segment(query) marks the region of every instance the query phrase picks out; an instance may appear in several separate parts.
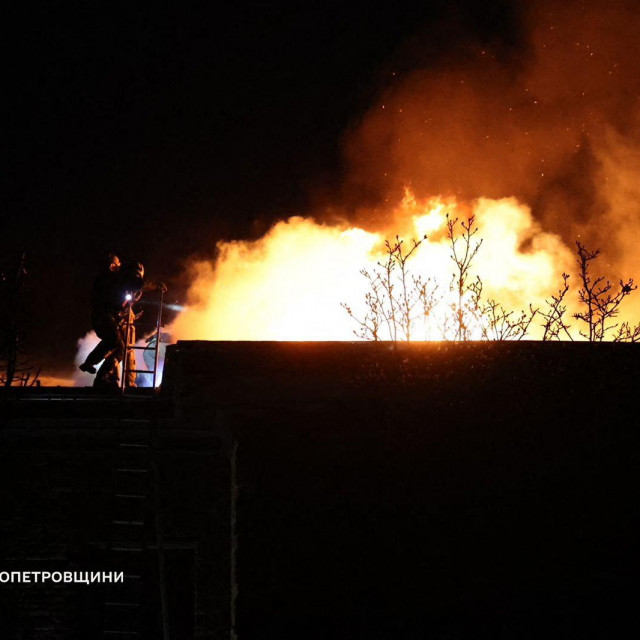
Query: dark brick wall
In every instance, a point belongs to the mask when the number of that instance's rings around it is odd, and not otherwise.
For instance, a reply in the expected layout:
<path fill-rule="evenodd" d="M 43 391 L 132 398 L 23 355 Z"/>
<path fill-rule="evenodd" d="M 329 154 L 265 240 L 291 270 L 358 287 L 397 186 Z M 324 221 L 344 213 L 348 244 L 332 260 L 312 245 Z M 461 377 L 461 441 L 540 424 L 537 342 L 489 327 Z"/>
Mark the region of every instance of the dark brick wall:
<path fill-rule="evenodd" d="M 141 628 L 139 638 L 161 638 L 161 612 L 156 531 L 159 523 L 165 549 L 170 621 L 175 637 L 228 638 L 230 621 L 229 508 L 229 459 L 212 431 L 188 429 L 173 417 L 171 404 L 160 400 L 96 398 L 87 394 L 73 398 L 62 390 L 39 390 L 16 398 L 14 393 L 0 399 L 2 409 L 0 427 L 0 571 L 45 571 L 128 570 L 141 576 L 137 600 L 142 604 L 136 626 Z M 0 636 L 3 640 L 28 638 L 83 639 L 103 637 L 102 630 L 110 624 L 103 602 L 124 599 L 116 590 L 98 585 L 0 584 Z M 141 455 L 151 459 L 157 472 L 141 486 L 123 485 L 116 471 L 119 466 L 142 466 L 147 463 L 124 458 L 119 446 L 124 442 L 153 443 L 151 449 L 127 455 Z M 130 562 L 131 553 L 108 551 L 122 535 L 114 532 L 113 519 L 142 517 L 145 524 L 131 534 L 133 544 L 144 550 Z M 146 491 L 146 498 L 125 514 L 115 497 L 116 493 Z"/>

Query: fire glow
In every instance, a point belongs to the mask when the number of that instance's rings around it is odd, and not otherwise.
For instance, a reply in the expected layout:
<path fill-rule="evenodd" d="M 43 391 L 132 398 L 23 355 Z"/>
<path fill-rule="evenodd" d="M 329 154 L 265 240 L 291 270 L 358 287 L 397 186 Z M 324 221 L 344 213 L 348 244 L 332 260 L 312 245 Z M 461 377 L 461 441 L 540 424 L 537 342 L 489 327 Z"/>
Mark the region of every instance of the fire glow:
<path fill-rule="evenodd" d="M 453 302 L 450 287 L 454 266 L 446 233 L 446 215 L 463 220 L 474 214 L 482 243 L 470 275 L 482 277 L 484 299 L 492 298 L 514 313 L 541 306 L 562 287 L 562 273 L 571 273 L 566 319 L 576 340 L 584 327 L 572 315 L 580 310 L 574 241 L 604 252 L 593 273 L 612 281 L 640 276 L 640 112 L 638 100 L 640 93 L 640 16 L 632 2 L 532 2 L 522 16 L 522 41 L 517 48 L 465 40 L 425 66 L 418 61 L 423 48 L 430 52 L 430 39 L 412 38 L 397 59 L 404 71 L 391 73 L 368 112 L 345 132 L 343 141 L 345 172 L 338 194 L 322 194 L 330 208 L 313 207 L 307 217 L 295 216 L 276 223 L 261 239 L 218 242 L 214 258 L 192 263 L 186 275 L 189 283 L 187 306 L 169 329 L 174 339 L 231 340 L 353 340 L 357 326 L 340 304 L 349 304 L 355 316 L 364 317 L 368 285 L 360 270 L 374 271 L 385 260 L 384 241 L 399 235 L 407 243 L 428 236 L 407 264 L 411 273 L 437 282 L 442 299 L 429 322 L 413 339 L 456 339 L 442 315 Z M 625 301 L 615 322 L 636 325 L 640 317 L 639 292 Z M 527 338 L 541 339 L 543 332 L 539 315 L 530 325 Z M 477 326 L 468 337 L 480 338 Z"/>
<path fill-rule="evenodd" d="M 376 269 L 385 260 L 383 232 L 374 233 L 346 225 L 326 225 L 307 218 L 294 217 L 277 224 L 260 240 L 219 243 L 216 263 L 200 262 L 192 265 L 188 308 L 178 317 L 170 332 L 181 339 L 244 340 L 354 340 L 354 323 L 339 303 L 347 302 L 356 315 L 363 316 L 367 282 L 359 271 Z M 571 250 L 556 235 L 544 232 L 533 218 L 529 209 L 513 199 L 492 200 L 480 199 L 472 206 L 482 243 L 473 271 L 482 277 L 486 294 L 517 310 L 539 305 L 560 285 L 560 273 L 570 268 L 573 259 Z M 449 304 L 452 263 L 446 229 L 446 215 L 463 218 L 470 210 L 452 200 L 432 199 L 419 203 L 409 191 L 390 217 L 406 239 L 428 237 L 408 262 L 410 274 L 431 278 L 444 296 L 434 311 L 433 320 L 416 339 L 455 338 L 444 333 L 441 313 Z M 532 338 L 540 333 L 532 325 Z"/>
<path fill-rule="evenodd" d="M 522 12 L 520 45 L 467 40 L 441 47 L 441 57 L 430 56 L 432 41 L 417 34 L 387 67 L 398 63 L 399 72 L 389 73 L 369 111 L 345 133 L 343 144 L 346 173 L 338 195 L 331 197 L 331 223 L 322 207 L 312 209 L 313 217 L 293 217 L 278 223 L 260 240 L 219 242 L 215 259 L 191 265 L 188 309 L 177 318 L 171 332 L 178 339 L 251 340 L 350 340 L 356 327 L 339 303 L 347 303 L 360 317 L 367 284 L 359 270 L 373 270 L 384 257 L 384 239 L 404 238 L 406 242 L 428 236 L 408 265 L 412 273 L 434 279 L 444 297 L 438 308 L 445 309 L 453 268 L 445 231 L 445 213 L 463 220 L 474 213 L 483 244 L 473 264 L 473 272 L 482 278 L 484 299 L 493 298 L 513 312 L 539 307 L 562 287 L 562 272 L 571 274 L 566 317 L 577 340 L 581 322 L 570 316 L 579 311 L 575 242 L 603 252 L 592 273 L 614 283 L 640 275 L 640 199 L 637 176 L 640 165 L 640 86 L 638 33 L 640 16 L 632 2 L 562 2 L 539 0 Z M 640 294 L 626 300 L 614 322 L 636 324 L 640 316 Z M 422 339 L 452 338 L 439 330 L 443 320 L 435 317 Z M 535 318 L 526 337 L 541 338 L 540 318 Z"/>

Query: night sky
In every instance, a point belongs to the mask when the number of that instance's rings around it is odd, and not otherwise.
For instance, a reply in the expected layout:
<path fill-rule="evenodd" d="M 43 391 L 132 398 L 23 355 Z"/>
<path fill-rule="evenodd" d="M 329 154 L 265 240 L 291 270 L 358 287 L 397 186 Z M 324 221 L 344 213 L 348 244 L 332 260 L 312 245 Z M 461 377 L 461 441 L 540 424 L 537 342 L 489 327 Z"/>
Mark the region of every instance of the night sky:
<path fill-rule="evenodd" d="M 180 277 L 185 261 L 192 256 L 211 256 L 217 240 L 258 237 L 276 219 L 305 212 L 315 201 L 337 197 L 345 169 L 342 153 L 344 133 L 359 120 L 395 70 L 404 71 L 413 64 L 428 65 L 455 54 L 456 48 L 470 41 L 489 42 L 510 52 L 519 50 L 519 11 L 515 3 L 470 1 L 442 2 L 331 5 L 326 3 L 246 3 L 214 9 L 214 3 L 125 3 L 41 2 L 19 7 L 4 19 L 9 32 L 4 55 L 4 182 L 0 220 L 0 263 L 15 261 L 24 249 L 28 254 L 29 347 L 33 360 L 49 373 L 71 370 L 76 340 L 90 329 L 89 289 L 97 269 L 110 251 L 144 262 L 148 276 L 170 284 L 170 299 L 180 301 L 185 293 Z M 406 54 L 416 42 L 429 42 L 417 56 Z"/>

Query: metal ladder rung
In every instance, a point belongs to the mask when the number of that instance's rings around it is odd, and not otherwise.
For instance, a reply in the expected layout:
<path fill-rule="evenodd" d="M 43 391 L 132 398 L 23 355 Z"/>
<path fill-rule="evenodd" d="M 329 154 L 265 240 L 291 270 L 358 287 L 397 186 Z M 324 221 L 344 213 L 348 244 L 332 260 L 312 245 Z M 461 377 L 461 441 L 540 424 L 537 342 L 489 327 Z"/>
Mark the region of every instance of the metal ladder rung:
<path fill-rule="evenodd" d="M 123 473 L 147 473 L 150 471 L 147 469 L 134 469 L 122 468 L 118 468 L 117 471 Z"/>
<path fill-rule="evenodd" d="M 112 524 L 124 526 L 144 526 L 144 521 L 136 520 L 114 520 L 113 519 Z"/>
<path fill-rule="evenodd" d="M 132 370 L 126 369 L 127 373 L 147 374 L 154 374 L 155 372 L 155 370 Z"/>
<path fill-rule="evenodd" d="M 143 449 L 149 449 L 149 445 L 145 444 L 135 443 L 119 443 L 119 447 L 122 448 Z"/>

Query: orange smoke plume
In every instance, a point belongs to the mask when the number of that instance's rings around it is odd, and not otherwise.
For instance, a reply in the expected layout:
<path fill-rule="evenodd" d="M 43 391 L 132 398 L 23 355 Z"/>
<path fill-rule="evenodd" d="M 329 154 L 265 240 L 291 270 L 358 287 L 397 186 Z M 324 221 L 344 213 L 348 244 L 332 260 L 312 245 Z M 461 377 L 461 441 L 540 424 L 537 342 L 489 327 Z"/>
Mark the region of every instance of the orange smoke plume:
<path fill-rule="evenodd" d="M 424 44 L 418 34 L 397 57 L 399 71 L 387 74 L 390 80 L 367 115 L 346 134 L 346 159 L 349 170 L 339 199 L 342 222 L 322 223 L 323 214 L 279 222 L 259 241 L 220 242 L 215 260 L 192 265 L 188 308 L 171 329 L 178 338 L 279 340 L 352 339 L 354 324 L 340 306 L 343 301 L 356 308 L 367 290 L 359 270 L 374 268 L 383 257 L 383 239 L 398 234 L 406 239 L 430 236 L 412 259 L 411 269 L 448 287 L 452 268 L 444 232 L 445 212 L 464 217 L 474 211 L 484 243 L 474 266 L 489 296 L 516 310 L 539 305 L 559 288 L 563 271 L 574 272 L 573 244 L 576 239 L 604 251 L 597 268 L 613 281 L 640 273 L 640 189 L 637 178 L 640 167 L 640 40 L 640 15 L 634 2 L 553 3 L 539 2 L 524 16 L 524 44 L 508 54 L 485 43 L 466 41 L 456 56 L 419 69 L 406 64 L 407 55 L 416 55 Z M 639 294 L 626 306 L 631 318 L 640 314 Z"/>

